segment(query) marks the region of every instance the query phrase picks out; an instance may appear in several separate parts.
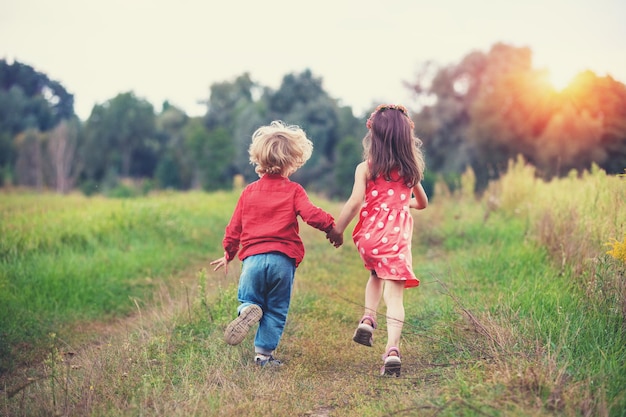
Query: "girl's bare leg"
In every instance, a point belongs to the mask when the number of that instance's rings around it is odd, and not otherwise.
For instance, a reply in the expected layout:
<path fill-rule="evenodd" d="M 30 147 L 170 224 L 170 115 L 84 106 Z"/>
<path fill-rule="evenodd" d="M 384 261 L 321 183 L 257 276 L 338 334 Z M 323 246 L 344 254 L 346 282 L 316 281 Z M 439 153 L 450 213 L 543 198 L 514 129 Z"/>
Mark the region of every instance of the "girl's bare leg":
<path fill-rule="evenodd" d="M 374 272 L 372 272 L 366 286 L 365 295 L 365 312 L 354 334 L 353 339 L 355 342 L 369 347 L 373 346 L 373 332 L 376 327 L 376 315 L 377 309 L 383 294 L 383 284 L 382 280 L 378 278 Z"/>
<path fill-rule="evenodd" d="M 387 317 L 388 340 L 387 342 L 386 351 L 392 347 L 399 347 L 400 340 L 405 314 L 403 303 L 404 283 L 403 281 L 390 281 L 385 282 L 384 291 L 384 300 L 387 307 L 386 313 Z"/>
<path fill-rule="evenodd" d="M 376 274 L 372 272 L 366 286 L 365 293 L 365 315 L 369 315 L 376 320 L 376 313 L 381 299 L 383 294 L 383 280 L 377 277 Z M 372 322 L 371 325 L 375 325 Z"/>

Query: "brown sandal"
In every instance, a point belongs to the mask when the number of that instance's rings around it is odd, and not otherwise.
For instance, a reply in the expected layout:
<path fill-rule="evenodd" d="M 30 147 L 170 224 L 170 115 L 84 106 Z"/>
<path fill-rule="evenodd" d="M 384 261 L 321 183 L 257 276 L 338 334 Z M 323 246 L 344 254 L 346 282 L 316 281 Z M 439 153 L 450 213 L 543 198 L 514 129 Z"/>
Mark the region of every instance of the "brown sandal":
<path fill-rule="evenodd" d="M 386 376 L 393 376 L 400 377 L 401 365 L 401 361 L 399 349 L 396 347 L 390 347 L 384 355 L 382 356 L 384 363 L 381 369 L 381 375 Z M 392 355 L 393 352 L 396 355 Z"/>
<path fill-rule="evenodd" d="M 353 337 L 353 341 L 360 344 L 365 346 L 372 347 L 373 343 L 373 333 L 377 326 L 375 321 L 373 317 L 368 315 L 364 315 L 361 320 L 357 328 Z M 368 320 L 371 324 L 366 323 Z"/>

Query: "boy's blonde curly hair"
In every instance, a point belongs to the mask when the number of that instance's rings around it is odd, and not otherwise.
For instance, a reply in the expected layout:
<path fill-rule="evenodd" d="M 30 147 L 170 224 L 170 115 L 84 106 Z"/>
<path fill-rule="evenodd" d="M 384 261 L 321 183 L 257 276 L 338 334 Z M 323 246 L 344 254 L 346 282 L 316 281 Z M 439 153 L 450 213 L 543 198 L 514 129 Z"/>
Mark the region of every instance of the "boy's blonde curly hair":
<path fill-rule="evenodd" d="M 279 174 L 287 177 L 295 172 L 308 161 L 312 154 L 313 148 L 313 144 L 307 137 L 305 133 L 299 126 L 291 125 L 287 125 L 281 121 L 273 121 L 270 125 L 261 127 L 256 130 L 252 136 L 252 142 L 249 148 L 250 163 L 256 165 L 255 170 L 260 177 L 266 174 Z"/>

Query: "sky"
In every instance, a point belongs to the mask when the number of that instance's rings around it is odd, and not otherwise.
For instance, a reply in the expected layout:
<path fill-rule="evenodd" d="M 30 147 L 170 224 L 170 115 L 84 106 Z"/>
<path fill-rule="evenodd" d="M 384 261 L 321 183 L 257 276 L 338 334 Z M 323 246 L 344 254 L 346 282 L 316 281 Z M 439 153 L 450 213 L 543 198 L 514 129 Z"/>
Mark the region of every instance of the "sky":
<path fill-rule="evenodd" d="M 472 51 L 487 52 L 497 42 L 531 49 L 534 68 L 548 70 L 557 86 L 562 86 L 577 73 L 586 70 L 626 83 L 626 0 L 376 0 L 319 0 L 308 2 L 293 0 L 234 1 L 196 0 L 0 0 L 0 58 L 27 64 L 62 84 L 74 96 L 76 113 L 86 121 L 92 108 L 128 91 L 150 102 L 158 112 L 165 99 L 191 116 L 203 115 L 212 83 L 229 81 L 246 72 L 260 85 L 277 89 L 285 75 L 310 70 L 330 96 L 351 107 L 358 116 L 380 102 L 410 104 L 411 96 L 404 83 L 413 81 L 422 65 L 430 61 L 441 66 L 457 64 Z"/>

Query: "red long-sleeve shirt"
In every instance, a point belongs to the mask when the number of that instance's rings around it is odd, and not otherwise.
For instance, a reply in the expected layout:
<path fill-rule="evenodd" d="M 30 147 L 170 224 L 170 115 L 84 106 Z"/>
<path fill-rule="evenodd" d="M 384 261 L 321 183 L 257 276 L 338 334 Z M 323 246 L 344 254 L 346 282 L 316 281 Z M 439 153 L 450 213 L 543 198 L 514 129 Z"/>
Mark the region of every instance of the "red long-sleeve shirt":
<path fill-rule="evenodd" d="M 299 234 L 298 215 L 309 225 L 324 232 L 330 231 L 334 226 L 334 219 L 330 214 L 312 204 L 302 186 L 280 175 L 266 174 L 257 181 L 250 184 L 243 190 L 230 221 L 226 228 L 223 244 L 226 257 L 230 262 L 238 253 L 241 260 L 252 255 L 271 252 L 280 252 L 294 259 L 296 268 L 304 257 L 305 250 Z"/>

